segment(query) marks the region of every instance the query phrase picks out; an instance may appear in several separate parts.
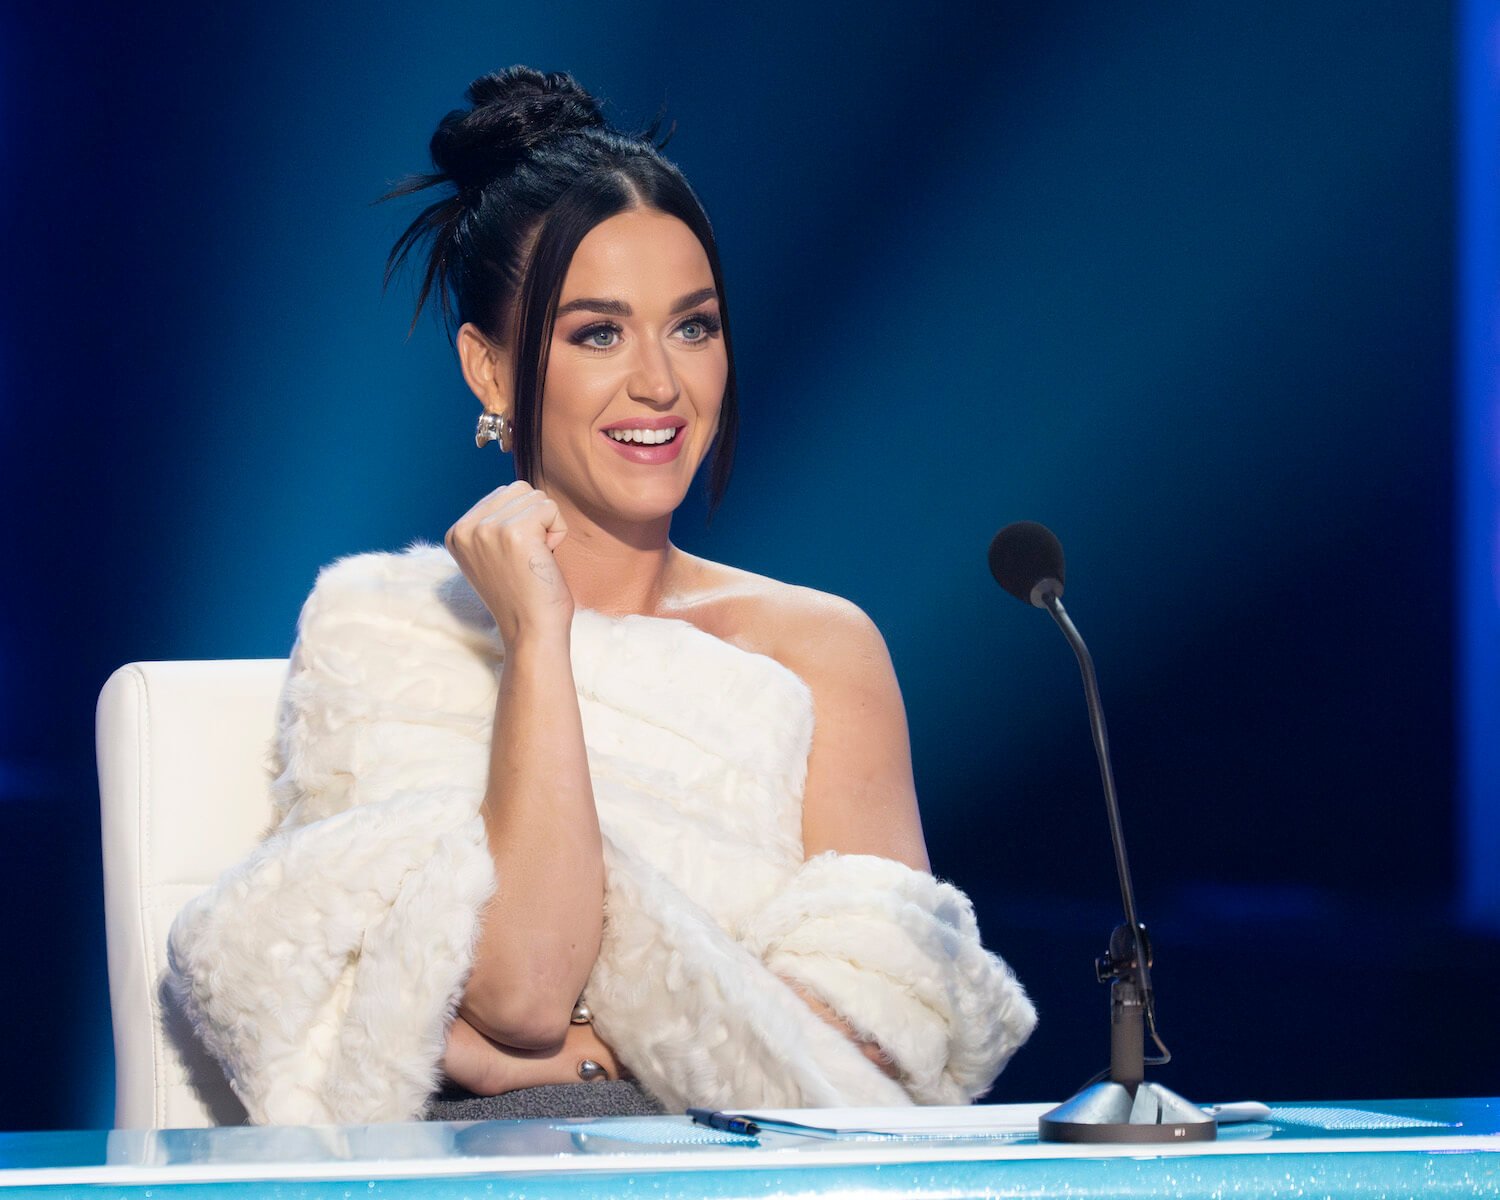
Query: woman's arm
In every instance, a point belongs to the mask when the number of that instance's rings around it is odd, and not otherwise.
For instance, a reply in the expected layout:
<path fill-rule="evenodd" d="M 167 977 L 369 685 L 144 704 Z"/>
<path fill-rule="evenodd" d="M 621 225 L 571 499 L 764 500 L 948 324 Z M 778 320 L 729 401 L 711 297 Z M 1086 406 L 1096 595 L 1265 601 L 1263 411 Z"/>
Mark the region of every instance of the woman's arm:
<path fill-rule="evenodd" d="M 602 846 L 567 643 L 556 638 L 523 636 L 507 649 L 493 725 L 490 775 L 483 810 L 488 841 L 499 886 L 484 913 L 473 968 L 460 1010 L 463 1017 L 488 1038 L 521 1049 L 556 1049 L 568 1031 L 570 1014 L 597 956 L 602 928 L 603 884 Z"/>
<path fill-rule="evenodd" d="M 814 699 L 814 733 L 803 800 L 804 859 L 828 852 L 878 855 L 922 871 L 930 870 L 914 786 L 908 727 L 901 693 L 884 639 L 871 619 L 856 606 L 839 598 L 797 589 L 796 618 L 789 627 L 793 633 L 776 655 L 808 684 Z M 792 980 L 785 981 L 815 1013 L 853 1041 L 870 1060 L 895 1079 L 898 1071 L 878 1043 L 860 1037 L 850 1024 L 808 989 Z"/>
<path fill-rule="evenodd" d="M 887 647 L 875 623 L 854 604 L 831 595 L 802 593 L 793 632 L 775 655 L 807 683 L 813 695 L 815 722 L 803 803 L 804 858 L 827 852 L 878 855 L 926 872 L 930 868 L 915 793 L 908 728 L 903 701 Z"/>
<path fill-rule="evenodd" d="M 804 794 L 804 864 L 757 914 L 745 940 L 760 958 L 822 1017 L 854 1042 L 918 1103 L 962 1104 L 982 1095 L 1035 1025 L 1035 1010 L 1008 966 L 984 948 L 969 900 L 960 890 L 931 875 L 917 809 L 904 707 L 885 643 L 869 618 L 845 600 L 800 592 L 801 619 L 784 623 L 791 637 L 775 656 L 800 675 L 811 691 L 815 721 Z"/>
<path fill-rule="evenodd" d="M 560 1045 L 545 1050 L 522 1050 L 500 1044 L 488 1039 L 460 1016 L 455 1019 L 449 1033 L 442 1066 L 447 1078 L 478 1095 L 497 1095 L 517 1089 L 551 1084 L 580 1082 L 579 1065 L 586 1058 L 602 1066 L 611 1080 L 623 1079 L 624 1072 L 612 1049 L 600 1039 L 589 1024 L 570 1025 Z"/>
<path fill-rule="evenodd" d="M 486 496 L 449 530 L 445 543 L 496 621 L 506 652 L 493 722 L 490 770 L 482 812 L 498 883 L 482 919 L 473 966 L 460 1009 L 462 1017 L 489 1039 L 520 1049 L 553 1050 L 563 1043 L 572 1009 L 597 957 L 602 931 L 603 893 L 602 847 L 570 658 L 573 600 L 552 553 L 567 533 L 556 503 L 519 480 Z"/>

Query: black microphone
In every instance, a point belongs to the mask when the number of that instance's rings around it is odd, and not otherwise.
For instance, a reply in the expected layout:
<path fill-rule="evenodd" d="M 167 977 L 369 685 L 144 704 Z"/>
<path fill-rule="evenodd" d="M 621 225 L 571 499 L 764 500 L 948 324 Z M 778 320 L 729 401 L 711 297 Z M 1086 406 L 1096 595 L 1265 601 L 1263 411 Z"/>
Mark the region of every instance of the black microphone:
<path fill-rule="evenodd" d="M 990 544 L 988 559 L 991 573 L 1002 588 L 1024 602 L 1039 607 L 1046 607 L 1045 596 L 1049 592 L 1058 598 L 1062 595 L 1065 576 L 1065 563 L 1061 543 L 1050 529 L 1038 522 L 1020 521 L 1008 525 L 997 533 Z"/>
<path fill-rule="evenodd" d="M 1062 604 L 1065 564 L 1061 543 L 1049 528 L 1036 522 L 1022 521 L 1005 526 L 994 536 L 987 555 L 991 572 L 1001 587 L 1025 603 L 1048 610 L 1067 639 L 1079 663 L 1104 793 L 1126 922 L 1113 932 L 1108 950 L 1095 966 L 1098 979 L 1111 984 L 1111 1065 L 1107 1072 L 1109 1083 L 1094 1083 L 1039 1120 L 1040 1140 L 1079 1142 L 1125 1142 L 1214 1139 L 1215 1120 L 1167 1089 L 1144 1080 L 1144 1032 L 1147 1028 L 1161 1053 L 1150 1065 L 1162 1065 L 1171 1058 L 1156 1030 L 1149 941 L 1137 915 L 1094 664 L 1085 643 Z"/>

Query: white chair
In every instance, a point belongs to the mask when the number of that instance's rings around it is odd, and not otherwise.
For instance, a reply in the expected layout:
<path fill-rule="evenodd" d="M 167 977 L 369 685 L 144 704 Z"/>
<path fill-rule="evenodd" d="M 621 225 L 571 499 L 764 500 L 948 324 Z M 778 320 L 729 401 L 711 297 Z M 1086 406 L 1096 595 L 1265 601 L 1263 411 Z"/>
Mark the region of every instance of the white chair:
<path fill-rule="evenodd" d="M 204 889 L 259 841 L 270 824 L 271 749 L 277 703 L 289 664 L 285 659 L 129 663 L 113 672 L 101 691 L 96 712 L 96 749 L 100 791 L 108 967 L 116 1063 L 116 1128 L 181 1128 L 243 1123 L 246 1115 L 216 1062 L 197 1043 L 186 1020 L 164 991 L 167 934 L 181 904 Z"/>

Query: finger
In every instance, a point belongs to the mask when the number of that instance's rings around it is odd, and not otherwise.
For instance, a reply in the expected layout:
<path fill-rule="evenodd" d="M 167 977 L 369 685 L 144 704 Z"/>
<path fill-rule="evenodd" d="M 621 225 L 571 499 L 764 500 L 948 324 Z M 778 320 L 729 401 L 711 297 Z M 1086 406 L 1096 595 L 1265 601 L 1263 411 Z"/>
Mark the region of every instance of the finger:
<path fill-rule="evenodd" d="M 553 550 L 564 541 L 569 530 L 559 505 L 538 488 L 515 500 L 505 509 L 501 519 L 507 522 L 514 519 L 536 519 L 541 522 L 544 540 L 549 550 Z"/>
<path fill-rule="evenodd" d="M 566 522 L 560 508 L 554 503 L 550 519 L 546 527 L 545 540 L 549 550 L 554 550 L 565 540 L 568 533 Z"/>
<path fill-rule="evenodd" d="M 482 517 L 519 500 L 534 492 L 532 486 L 524 480 L 517 480 L 496 488 L 482 497 L 473 505 L 470 512 L 477 517 Z"/>
<path fill-rule="evenodd" d="M 499 486 L 479 499 L 449 530 L 444 540 L 451 550 L 454 536 L 463 533 L 484 522 L 489 517 L 521 499 L 534 490 L 525 480 L 518 480 L 511 483 Z"/>
<path fill-rule="evenodd" d="M 526 515 L 539 505 L 551 503 L 543 494 L 532 489 L 502 494 L 497 493 L 481 502 L 471 511 L 470 518 L 475 525 L 508 524 L 513 520 Z"/>
<path fill-rule="evenodd" d="M 550 551 L 555 549 L 566 536 L 567 529 L 556 503 L 534 492 L 481 519 L 479 529 L 492 531 L 497 534 L 503 529 L 508 539 L 519 544 L 531 543 L 532 539 L 540 538 Z M 486 542 L 490 535 L 482 535 Z"/>
<path fill-rule="evenodd" d="M 549 529 L 562 521 L 561 513 L 555 501 L 537 490 L 515 499 L 493 514 L 493 518 L 502 523 L 508 523 L 518 520 L 535 520 L 540 522 L 544 530 Z"/>

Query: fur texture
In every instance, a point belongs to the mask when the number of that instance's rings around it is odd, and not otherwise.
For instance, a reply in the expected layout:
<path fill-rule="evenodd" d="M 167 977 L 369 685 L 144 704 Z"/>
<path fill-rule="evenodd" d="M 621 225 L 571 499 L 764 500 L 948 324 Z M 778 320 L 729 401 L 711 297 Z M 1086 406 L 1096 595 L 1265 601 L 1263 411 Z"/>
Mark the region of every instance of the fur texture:
<path fill-rule="evenodd" d="M 738 649 L 682 621 L 578 611 L 573 628 L 573 664 L 606 856 L 604 945 L 586 990 L 600 1034 L 666 1107 L 874 1105 L 963 1102 L 982 1094 L 1036 1022 L 1031 1004 L 1005 964 L 982 947 L 967 897 L 950 885 L 886 859 L 828 854 L 802 862 L 801 798 L 812 734 L 813 702 L 804 681 L 773 659 Z M 479 916 L 497 884 L 479 813 L 488 772 L 489 738 L 503 653 L 493 621 L 444 548 L 416 542 L 404 552 L 352 555 L 325 566 L 303 608 L 273 744 L 275 828 L 264 843 L 180 913 L 169 939 L 172 985 L 256 1123 L 360 1123 L 416 1117 L 439 1080 L 442 1048 L 471 964 Z M 778 975 L 809 989 L 894 1058 L 902 1083 L 893 1082 L 804 1004 Z"/>

